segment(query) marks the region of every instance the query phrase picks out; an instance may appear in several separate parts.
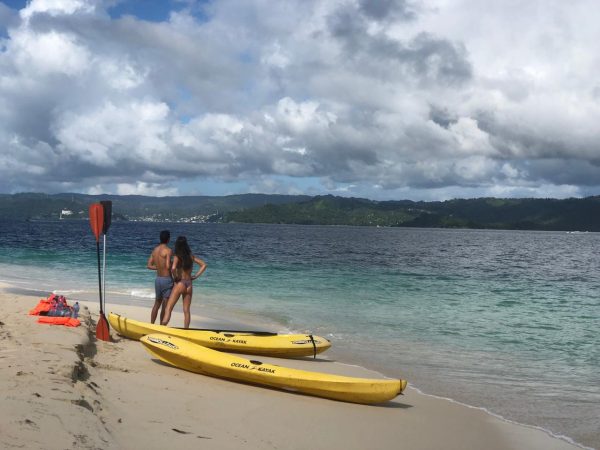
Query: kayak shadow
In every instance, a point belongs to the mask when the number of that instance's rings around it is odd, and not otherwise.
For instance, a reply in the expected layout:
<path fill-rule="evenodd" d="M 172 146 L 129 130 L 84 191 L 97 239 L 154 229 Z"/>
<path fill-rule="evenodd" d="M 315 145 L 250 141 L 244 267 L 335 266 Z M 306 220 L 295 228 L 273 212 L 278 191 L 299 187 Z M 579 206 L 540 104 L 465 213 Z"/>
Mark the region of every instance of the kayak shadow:
<path fill-rule="evenodd" d="M 378 406 L 383 408 L 394 409 L 409 409 L 414 407 L 413 405 L 392 400 L 378 405 L 372 405 L 374 406 Z"/>
<path fill-rule="evenodd" d="M 312 364 L 318 364 L 337 363 L 337 360 L 321 358 L 317 357 L 315 360 L 312 356 L 310 357 L 279 357 L 275 356 L 255 355 L 240 353 L 232 353 L 230 354 L 234 355 L 249 359 L 264 359 L 266 358 L 269 363 L 276 365 L 285 365 L 285 361 L 293 361 L 304 362 Z"/>
<path fill-rule="evenodd" d="M 153 362 L 159 365 L 166 367 L 174 368 L 177 369 L 177 368 L 171 365 L 166 363 L 159 359 L 153 358 L 151 358 L 152 362 Z M 181 369 L 180 369 L 178 370 L 183 370 Z M 191 373 L 193 373 L 192 371 Z"/>
<path fill-rule="evenodd" d="M 283 358 L 279 358 L 281 359 L 288 360 L 293 360 L 310 362 L 319 363 L 334 363 L 338 361 L 334 359 L 320 358 L 321 357 L 314 358 L 311 356 L 307 356 L 303 357 Z"/>

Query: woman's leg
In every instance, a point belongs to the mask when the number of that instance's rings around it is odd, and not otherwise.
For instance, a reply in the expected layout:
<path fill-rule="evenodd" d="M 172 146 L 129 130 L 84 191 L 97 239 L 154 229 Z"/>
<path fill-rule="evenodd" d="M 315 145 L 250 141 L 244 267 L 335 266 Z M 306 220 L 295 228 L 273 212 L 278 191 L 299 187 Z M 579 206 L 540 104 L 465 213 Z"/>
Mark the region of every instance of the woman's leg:
<path fill-rule="evenodd" d="M 161 321 L 161 325 L 167 325 L 170 320 L 172 311 L 179 298 L 185 291 L 185 286 L 181 282 L 177 282 L 174 286 L 166 306 L 166 310 L 165 311 L 164 316 Z"/>
<path fill-rule="evenodd" d="M 188 288 L 184 294 L 183 299 L 184 324 L 184 328 L 188 329 L 190 324 L 191 318 L 191 309 L 192 291 L 192 287 Z"/>

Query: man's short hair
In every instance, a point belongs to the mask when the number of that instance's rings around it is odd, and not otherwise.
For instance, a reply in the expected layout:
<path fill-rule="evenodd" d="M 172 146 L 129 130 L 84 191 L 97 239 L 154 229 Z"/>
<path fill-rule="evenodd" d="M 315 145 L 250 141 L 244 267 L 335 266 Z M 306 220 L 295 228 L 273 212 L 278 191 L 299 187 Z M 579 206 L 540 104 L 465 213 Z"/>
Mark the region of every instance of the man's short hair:
<path fill-rule="evenodd" d="M 163 244 L 165 244 L 169 242 L 170 238 L 170 231 L 166 230 L 164 230 L 160 232 L 160 242 Z"/>

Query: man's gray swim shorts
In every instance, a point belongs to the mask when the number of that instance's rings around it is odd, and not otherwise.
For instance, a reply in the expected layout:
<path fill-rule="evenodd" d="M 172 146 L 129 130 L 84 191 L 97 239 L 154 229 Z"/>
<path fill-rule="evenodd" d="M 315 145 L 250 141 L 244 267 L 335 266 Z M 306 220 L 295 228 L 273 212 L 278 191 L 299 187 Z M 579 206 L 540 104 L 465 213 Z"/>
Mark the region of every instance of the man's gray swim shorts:
<path fill-rule="evenodd" d="M 169 299 L 173 286 L 173 282 L 172 277 L 168 276 L 166 277 L 156 277 L 155 282 L 155 287 L 156 299 L 158 300 Z"/>

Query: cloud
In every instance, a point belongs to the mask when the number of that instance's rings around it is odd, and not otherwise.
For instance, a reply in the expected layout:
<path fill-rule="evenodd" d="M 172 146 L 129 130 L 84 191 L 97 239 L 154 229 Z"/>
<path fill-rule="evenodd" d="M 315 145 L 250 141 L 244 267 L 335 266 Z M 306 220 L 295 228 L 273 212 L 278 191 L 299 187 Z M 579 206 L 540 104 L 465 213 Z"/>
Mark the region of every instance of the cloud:
<path fill-rule="evenodd" d="M 417 14 L 416 9 L 418 9 L 415 5 L 408 1 L 404 0 L 381 0 L 377 1 L 363 0 L 359 0 L 359 9 L 367 16 L 376 20 L 390 20 L 388 19 L 412 20 L 416 18 Z"/>
<path fill-rule="evenodd" d="M 7 6 L 4 3 L 0 2 L 0 36 L 6 32 L 7 27 L 11 26 L 15 26 L 19 19 L 18 13 Z"/>
<path fill-rule="evenodd" d="M 600 39 L 591 0 L 568 5 L 560 1 L 520 3 L 510 1 L 485 7 L 474 0 L 388 1 L 338 0 L 330 2 L 299 0 L 285 2 L 220 0 L 176 9 L 164 22 L 148 22 L 132 15 L 111 18 L 112 2 L 85 0 L 33 0 L 19 12 L 0 3 L 0 27 L 6 31 L 0 46 L 0 192 L 28 190 L 168 194 L 193 190 L 194 183 L 206 190 L 209 182 L 271 192 L 334 192 L 377 198 L 444 198 L 449 195 L 582 195 L 596 192 L 600 184 L 600 102 L 600 86 L 595 77 L 600 65 L 593 44 Z"/>
<path fill-rule="evenodd" d="M 20 16 L 26 21 L 27 21 L 37 14 L 43 14 L 51 16 L 55 16 L 81 14 L 88 14 L 96 11 L 96 1 L 92 0 L 35 0 L 28 3 L 20 12 Z"/>
<path fill-rule="evenodd" d="M 135 195 L 158 196 L 170 196 L 177 195 L 177 189 L 165 187 L 165 184 L 157 183 L 135 182 L 137 183 L 121 183 L 116 186 L 116 194 L 121 195 Z M 95 193 L 98 194 L 102 193 L 102 187 L 97 187 Z"/>

